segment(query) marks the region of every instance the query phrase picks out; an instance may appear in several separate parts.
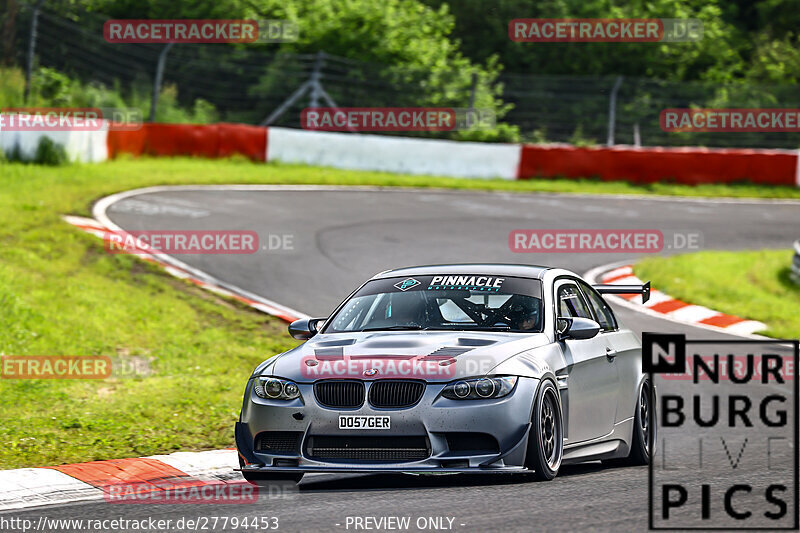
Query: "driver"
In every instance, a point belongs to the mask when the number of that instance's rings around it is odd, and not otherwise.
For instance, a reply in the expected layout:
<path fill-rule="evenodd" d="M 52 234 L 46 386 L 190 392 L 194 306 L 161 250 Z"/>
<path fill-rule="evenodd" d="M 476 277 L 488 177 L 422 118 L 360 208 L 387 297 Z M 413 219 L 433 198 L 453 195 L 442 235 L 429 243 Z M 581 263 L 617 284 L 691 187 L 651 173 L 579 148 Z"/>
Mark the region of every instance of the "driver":
<path fill-rule="evenodd" d="M 523 297 L 523 299 L 514 303 L 509 314 L 515 329 L 524 331 L 539 330 L 539 320 L 540 316 L 538 303 L 535 303 L 532 298 Z"/>

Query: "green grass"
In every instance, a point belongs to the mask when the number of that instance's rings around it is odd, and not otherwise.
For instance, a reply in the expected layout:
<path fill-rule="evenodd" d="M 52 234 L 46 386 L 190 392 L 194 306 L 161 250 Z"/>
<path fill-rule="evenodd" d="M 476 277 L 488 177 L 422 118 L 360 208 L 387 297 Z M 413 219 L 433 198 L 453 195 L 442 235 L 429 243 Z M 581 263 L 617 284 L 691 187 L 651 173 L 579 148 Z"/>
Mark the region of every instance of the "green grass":
<path fill-rule="evenodd" d="M 232 446 L 232 427 L 238 415 L 245 379 L 258 362 L 293 345 L 281 322 L 206 293 L 130 256 L 105 254 L 100 240 L 73 228 L 61 220 L 61 214 L 89 215 L 92 201 L 117 191 L 158 184 L 270 183 L 374 185 L 554 192 L 660 194 L 696 196 L 749 196 L 800 197 L 797 189 L 748 186 L 644 186 L 587 180 L 465 180 L 256 163 L 242 160 L 128 159 L 101 164 L 54 167 L 0 163 L 0 353 L 8 355 L 108 355 L 148 362 L 153 375 L 95 381 L 61 380 L 0 380 L 0 468 L 33 466 Z"/>
<path fill-rule="evenodd" d="M 651 279 L 652 285 L 678 299 L 744 318 L 764 322 L 769 329 L 758 333 L 777 338 L 800 338 L 800 287 L 792 282 L 789 276 L 793 252 L 789 250 L 761 250 L 740 252 L 711 251 L 663 258 L 653 257 L 636 264 L 634 270 L 639 279 Z"/>

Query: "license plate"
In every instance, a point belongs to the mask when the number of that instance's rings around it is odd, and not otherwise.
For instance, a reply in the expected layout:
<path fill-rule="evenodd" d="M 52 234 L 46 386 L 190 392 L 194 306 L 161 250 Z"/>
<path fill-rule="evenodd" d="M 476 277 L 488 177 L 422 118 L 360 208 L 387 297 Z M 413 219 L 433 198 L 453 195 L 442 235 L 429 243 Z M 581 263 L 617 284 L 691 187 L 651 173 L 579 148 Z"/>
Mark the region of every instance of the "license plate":
<path fill-rule="evenodd" d="M 365 429 L 386 430 L 390 429 L 390 416 L 358 415 L 339 415 L 339 429 L 345 430 L 348 429 Z"/>

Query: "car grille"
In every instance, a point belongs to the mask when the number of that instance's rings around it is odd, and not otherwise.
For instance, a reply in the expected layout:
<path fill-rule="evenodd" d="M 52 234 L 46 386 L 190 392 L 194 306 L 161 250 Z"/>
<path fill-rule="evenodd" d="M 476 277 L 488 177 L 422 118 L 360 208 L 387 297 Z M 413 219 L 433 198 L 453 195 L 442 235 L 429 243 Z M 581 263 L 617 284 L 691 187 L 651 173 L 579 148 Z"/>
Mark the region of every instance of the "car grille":
<path fill-rule="evenodd" d="M 300 440 L 303 432 L 275 431 L 261 432 L 256 439 L 256 450 L 268 453 L 298 453 Z"/>
<path fill-rule="evenodd" d="M 369 401 L 372 406 L 380 408 L 399 408 L 412 406 L 420 400 L 425 390 L 425 383 L 418 381 L 385 381 L 379 380 L 372 384 L 369 391 Z"/>
<path fill-rule="evenodd" d="M 364 436 L 313 436 L 308 439 L 307 452 L 309 457 L 322 460 L 355 460 L 375 462 L 405 462 L 423 460 L 430 456 L 430 449 L 427 438 L 423 436 L 394 436 L 390 437 Z"/>
<path fill-rule="evenodd" d="M 362 381 L 324 381 L 314 384 L 314 392 L 318 403 L 326 407 L 341 408 L 358 408 L 363 404 L 365 395 L 365 387 Z"/>

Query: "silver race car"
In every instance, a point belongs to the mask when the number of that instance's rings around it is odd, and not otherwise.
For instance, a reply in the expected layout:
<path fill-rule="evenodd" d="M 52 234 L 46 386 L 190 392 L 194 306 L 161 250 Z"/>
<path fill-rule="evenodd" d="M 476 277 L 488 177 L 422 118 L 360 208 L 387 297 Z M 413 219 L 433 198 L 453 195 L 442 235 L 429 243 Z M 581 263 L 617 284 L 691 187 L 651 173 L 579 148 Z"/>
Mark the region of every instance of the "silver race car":
<path fill-rule="evenodd" d="M 299 320 L 288 326 L 292 336 L 307 342 L 260 364 L 249 377 L 235 433 L 242 475 L 249 481 L 298 480 L 307 472 L 528 473 L 540 481 L 555 478 L 562 464 L 600 459 L 614 463 L 648 464 L 655 433 L 648 411 L 655 406 L 655 390 L 642 371 L 640 342 L 634 334 L 620 325 L 602 293 L 640 293 L 645 301 L 649 296 L 649 283 L 642 286 L 590 285 L 573 273 L 563 269 L 518 265 L 469 264 L 412 267 L 379 273 L 352 293 L 328 318 Z"/>

